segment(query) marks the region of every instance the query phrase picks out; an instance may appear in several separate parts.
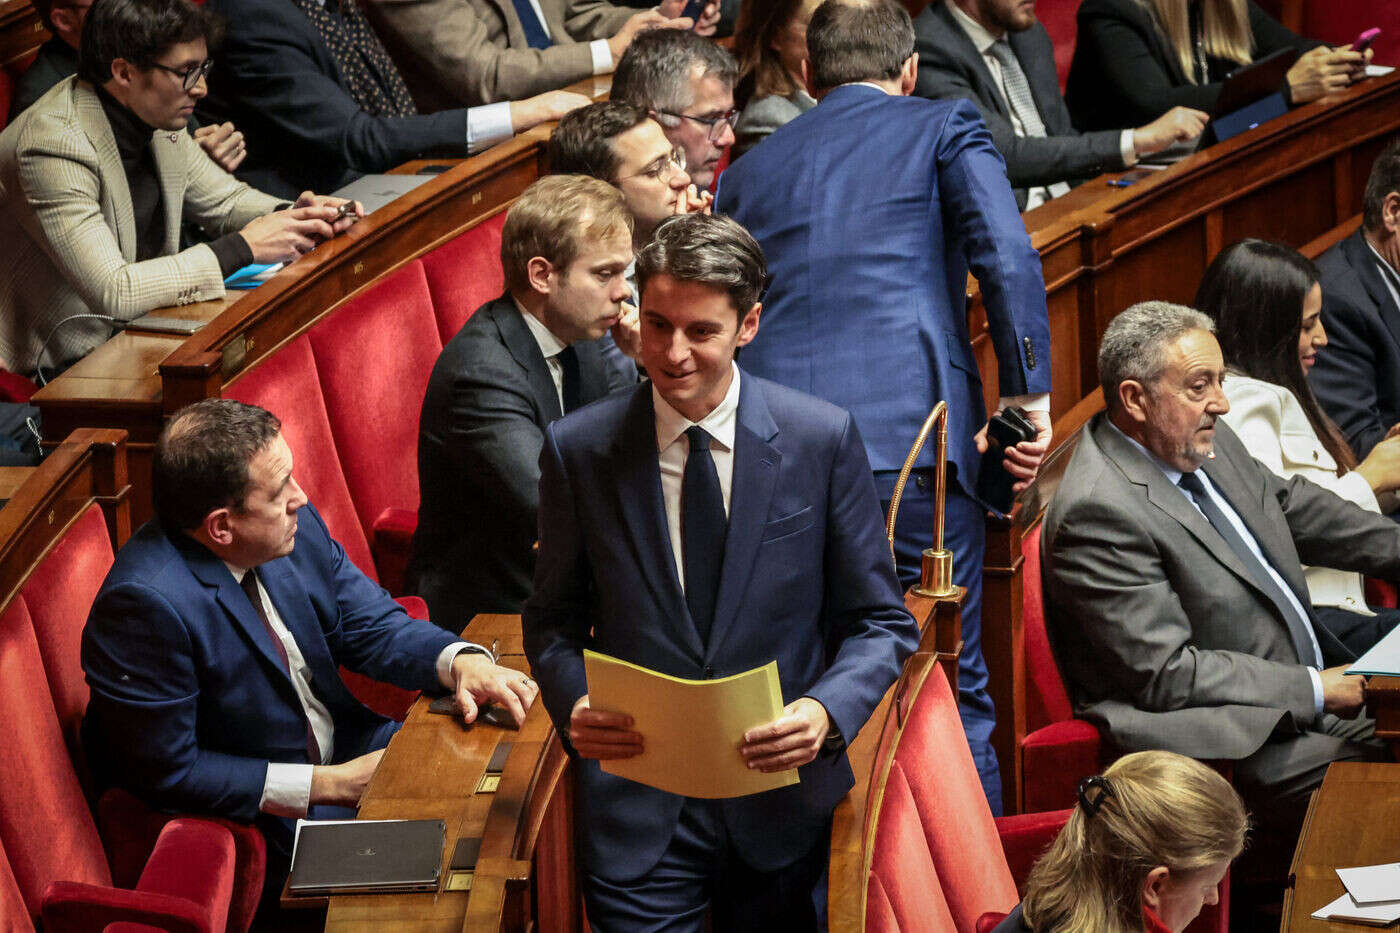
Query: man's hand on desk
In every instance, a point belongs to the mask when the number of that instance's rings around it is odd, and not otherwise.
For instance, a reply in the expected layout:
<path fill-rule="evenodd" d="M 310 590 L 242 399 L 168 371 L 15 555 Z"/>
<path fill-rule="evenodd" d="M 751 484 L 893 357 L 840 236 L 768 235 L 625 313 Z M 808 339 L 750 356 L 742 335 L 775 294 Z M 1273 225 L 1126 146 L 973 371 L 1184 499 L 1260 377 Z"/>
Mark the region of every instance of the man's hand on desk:
<path fill-rule="evenodd" d="M 756 727 L 746 732 L 740 752 L 749 768 L 769 773 L 800 767 L 812 761 L 822 749 L 831 725 L 829 715 L 821 703 L 811 697 L 800 697 L 784 708 L 778 719 L 765 725 Z"/>
<path fill-rule="evenodd" d="M 1306 103 L 1343 89 L 1364 76 L 1365 66 L 1374 53 L 1369 49 L 1364 53 L 1354 52 L 1348 47 L 1335 49 L 1324 46 L 1319 46 L 1302 55 L 1288 71 L 1286 78 L 1291 103 L 1295 105 Z"/>
<path fill-rule="evenodd" d="M 230 121 L 220 124 L 203 125 L 194 132 L 194 139 L 214 162 L 230 174 L 243 162 L 247 154 L 244 136 Z"/>
<path fill-rule="evenodd" d="M 517 726 L 523 724 L 526 713 L 538 694 L 538 687 L 529 677 L 518 671 L 496 664 L 490 657 L 475 651 L 461 651 L 454 660 L 451 668 L 454 681 L 454 692 L 458 708 L 467 723 L 475 722 L 481 703 L 492 702 L 509 712 Z"/>
<path fill-rule="evenodd" d="M 632 718 L 624 714 L 590 709 L 589 696 L 583 695 L 575 704 L 571 713 L 569 740 L 580 757 L 596 759 L 618 759 L 634 757 L 643 751 L 643 739 L 641 735 L 631 730 Z"/>
<path fill-rule="evenodd" d="M 1323 710 L 1345 718 L 1357 713 L 1364 705 L 1364 694 L 1365 678 L 1358 675 L 1345 675 L 1347 664 L 1319 671 L 1324 695 Z"/>
<path fill-rule="evenodd" d="M 334 235 L 341 234 L 365 215 L 364 208 L 360 202 L 328 195 L 317 195 L 310 191 L 303 191 L 293 208 L 331 208 L 335 215 L 330 219 Z"/>
<path fill-rule="evenodd" d="M 261 216 L 248 223 L 240 232 L 250 248 L 255 263 L 289 262 L 314 248 L 317 244 L 334 236 L 338 225 L 354 221 L 347 217 L 337 220 L 337 207 L 319 205 L 315 206 L 299 206 Z"/>
<path fill-rule="evenodd" d="M 521 101 L 510 102 L 509 106 L 512 130 L 518 134 L 545 122 L 558 120 L 568 113 L 592 103 L 591 99 L 583 95 L 567 91 L 559 90 L 547 92 Z"/>
<path fill-rule="evenodd" d="M 385 750 L 381 749 L 337 765 L 320 765 L 313 768 L 309 803 L 314 804 L 324 804 L 353 807 L 358 806 L 363 792 L 376 769 Z"/>
<path fill-rule="evenodd" d="M 1176 106 L 1154 121 L 1133 131 L 1133 147 L 1139 158 L 1161 151 L 1176 143 L 1195 139 L 1202 133 L 1210 115 L 1201 111 L 1182 106 Z"/>

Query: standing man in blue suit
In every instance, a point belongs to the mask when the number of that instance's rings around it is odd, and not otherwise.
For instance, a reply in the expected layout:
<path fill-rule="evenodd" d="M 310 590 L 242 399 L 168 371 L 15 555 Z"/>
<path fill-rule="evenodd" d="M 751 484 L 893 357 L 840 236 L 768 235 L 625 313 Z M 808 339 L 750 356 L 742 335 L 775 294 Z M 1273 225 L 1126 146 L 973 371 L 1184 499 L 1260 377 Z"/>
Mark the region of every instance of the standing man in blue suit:
<path fill-rule="evenodd" d="M 126 788 L 155 807 L 257 822 L 269 844 L 264 906 L 274 902 L 288 871 L 293 817 L 351 816 L 397 724 L 369 710 L 348 693 L 337 665 L 410 689 L 453 694 L 468 723 L 486 700 L 500 704 L 520 722 L 538 691 L 525 675 L 496 665 L 487 649 L 458 640 L 431 623 L 410 619 L 400 606 L 350 562 L 292 476 L 292 455 L 271 412 L 230 400 L 209 400 L 186 407 L 171 420 L 158 441 L 154 466 L 155 520 L 142 527 L 121 550 L 99 592 L 83 635 L 82 662 L 92 696 L 84 722 L 85 747 L 100 779 Z"/>
<path fill-rule="evenodd" d="M 534 594 L 524 608 L 525 647 L 552 719 L 576 756 L 580 857 L 589 921 L 598 930 L 704 930 L 708 910 L 715 930 L 817 929 L 819 910 L 812 896 L 826 866 L 831 812 L 854 782 L 844 750 L 897 676 L 919 638 L 892 573 L 867 457 L 848 412 L 740 371 L 732 358 L 758 331 L 764 260 L 756 241 L 734 221 L 693 213 L 663 223 L 636 260 L 641 289 L 641 355 L 652 382 L 593 404 L 549 426 L 541 458 L 540 547 Z M 590 709 L 582 655 L 585 647 L 690 680 L 725 677 L 777 660 L 785 707 L 776 721 L 750 729 L 736 753 L 765 773 L 798 768 L 801 783 L 748 797 L 721 801 L 684 798 L 606 774 L 594 759 L 629 757 L 646 747 L 625 715 Z"/>
<path fill-rule="evenodd" d="M 862 429 L 881 499 L 888 505 L 900 466 L 930 409 L 940 399 L 948 401 L 950 473 L 945 544 L 954 554 L 954 581 L 968 590 L 963 606 L 959 690 L 963 723 L 993 812 L 1001 812 L 1000 777 L 989 739 L 995 719 L 979 637 L 985 508 L 974 499 L 987 419 L 977 364 L 970 345 L 964 297 L 969 266 L 979 282 L 998 370 L 1002 406 L 1021 405 L 1040 431 L 1036 439 L 1009 450 L 1003 466 L 1023 485 L 1033 477 L 1050 439 L 1050 353 L 1045 295 L 1040 263 L 1022 224 L 1000 155 L 976 109 L 967 101 L 931 101 L 911 97 L 918 71 L 909 14 L 894 0 L 829 0 L 816 10 L 808 28 L 807 83 L 821 104 L 777 131 L 723 174 L 715 208 L 752 230 L 769 259 L 773 283 L 766 296 L 764 332 L 742 353 L 747 371 L 828 400 L 850 411 Z M 903 501 L 895 544 L 900 576 L 907 586 L 918 580 L 921 551 L 932 543 L 934 451 L 927 446 Z"/>

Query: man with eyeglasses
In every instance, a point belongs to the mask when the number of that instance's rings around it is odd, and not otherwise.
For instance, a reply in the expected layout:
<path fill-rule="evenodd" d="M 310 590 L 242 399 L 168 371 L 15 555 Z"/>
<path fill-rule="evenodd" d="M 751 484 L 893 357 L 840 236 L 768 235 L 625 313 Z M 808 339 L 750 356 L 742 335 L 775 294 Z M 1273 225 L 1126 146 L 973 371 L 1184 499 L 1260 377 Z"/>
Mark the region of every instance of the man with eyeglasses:
<path fill-rule="evenodd" d="M 667 139 L 685 152 L 686 168 L 692 182 L 701 190 L 712 190 L 721 158 L 734 141 L 733 124 L 736 118 L 733 90 L 739 75 L 738 64 L 730 53 L 713 42 L 687 30 L 659 29 L 637 36 L 623 55 L 616 70 L 610 98 L 642 107 L 663 127 Z"/>
<path fill-rule="evenodd" d="M 9 114 L 10 122 L 57 83 L 77 73 L 78 53 L 83 26 L 93 0 L 34 0 L 33 6 L 53 36 L 41 46 L 32 63 L 17 80 Z M 242 133 L 230 122 L 202 124 L 192 116 L 186 128 L 209 156 L 222 168 L 232 173 L 246 156 L 246 144 Z"/>
<path fill-rule="evenodd" d="M 351 226 L 357 216 L 337 217 L 343 200 L 303 193 L 292 206 L 240 183 L 216 166 L 183 129 L 204 93 L 214 21 L 205 11 L 183 0 L 97 0 L 89 12 L 81 43 L 78 75 L 60 82 L 0 135 L 0 254 L 7 258 L 0 270 L 0 365 L 20 373 L 53 372 L 66 367 L 107 339 L 112 327 L 156 308 L 222 297 L 225 277 L 246 264 L 288 262 Z M 215 240 L 178 251 L 181 220 L 198 222 Z"/>

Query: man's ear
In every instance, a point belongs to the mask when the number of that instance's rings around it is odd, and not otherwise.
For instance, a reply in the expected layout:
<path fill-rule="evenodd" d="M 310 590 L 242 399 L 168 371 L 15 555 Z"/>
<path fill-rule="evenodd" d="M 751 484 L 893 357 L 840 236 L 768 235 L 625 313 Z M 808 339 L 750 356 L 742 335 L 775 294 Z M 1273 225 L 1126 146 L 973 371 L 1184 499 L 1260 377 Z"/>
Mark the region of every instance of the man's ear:
<path fill-rule="evenodd" d="M 761 303 L 756 302 L 743 317 L 740 321 L 736 341 L 736 346 L 741 347 L 751 342 L 755 337 L 758 331 L 762 307 Z"/>
<path fill-rule="evenodd" d="M 1160 911 L 1164 891 L 1169 879 L 1169 869 L 1165 866 L 1157 866 L 1150 871 L 1144 880 L 1141 892 L 1141 902 L 1143 907 L 1151 909 L 1155 913 Z"/>
<path fill-rule="evenodd" d="M 918 53 L 914 52 L 903 64 L 900 76 L 900 96 L 910 96 L 916 87 L 918 74 Z"/>
<path fill-rule="evenodd" d="M 117 58 L 112 61 L 110 68 L 112 79 L 118 86 L 125 89 L 131 87 L 135 69 L 131 62 L 123 58 Z"/>
<path fill-rule="evenodd" d="M 71 7 L 59 7 L 51 10 L 49 19 L 53 32 L 69 44 L 76 47 L 81 32 L 81 21 L 79 12 Z"/>
<path fill-rule="evenodd" d="M 1119 384 L 1118 395 L 1120 406 L 1131 421 L 1140 424 L 1145 424 L 1148 420 L 1148 392 L 1146 387 L 1136 380 L 1128 379 Z"/>
<path fill-rule="evenodd" d="M 1393 235 L 1400 233 L 1400 192 L 1392 191 L 1386 195 L 1382 205 L 1382 216 L 1384 225 L 1387 231 Z"/>
<path fill-rule="evenodd" d="M 231 509 L 226 506 L 207 513 L 198 530 L 213 544 L 226 547 L 233 543 L 233 532 L 230 519 Z"/>
<path fill-rule="evenodd" d="M 531 258 L 527 264 L 527 278 L 532 289 L 543 295 L 550 295 L 555 289 L 555 269 L 550 261 L 539 255 Z"/>
<path fill-rule="evenodd" d="M 800 64 L 800 73 L 803 84 L 809 95 L 815 99 L 821 97 L 818 93 L 819 89 L 815 87 L 813 80 L 813 74 L 809 58 L 804 58 Z"/>

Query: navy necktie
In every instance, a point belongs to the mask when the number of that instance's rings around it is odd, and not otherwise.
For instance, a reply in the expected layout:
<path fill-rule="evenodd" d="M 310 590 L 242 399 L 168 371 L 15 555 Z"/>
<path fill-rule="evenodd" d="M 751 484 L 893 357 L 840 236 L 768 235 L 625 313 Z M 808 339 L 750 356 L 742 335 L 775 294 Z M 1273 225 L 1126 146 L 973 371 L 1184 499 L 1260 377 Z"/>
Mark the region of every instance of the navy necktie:
<path fill-rule="evenodd" d="M 562 382 L 563 412 L 567 414 L 580 406 L 581 402 L 581 389 L 579 361 L 574 346 L 570 345 L 561 350 L 557 356 L 562 368 Z"/>
<path fill-rule="evenodd" d="M 707 644 L 712 626 L 723 561 L 727 521 L 719 480 L 710 449 L 710 435 L 695 425 L 685 432 L 689 440 L 689 449 L 682 480 L 682 536 L 686 602 L 703 644 Z"/>
<path fill-rule="evenodd" d="M 1189 493 L 1207 519 L 1249 571 L 1256 584 L 1274 604 L 1287 625 L 1300 662 L 1305 665 L 1322 664 L 1313 647 L 1309 620 L 1301 616 L 1277 585 L 1267 569 L 1242 538 L 1234 526 L 1208 493 L 1200 478 L 1195 472 L 1181 474 L 1178 484 Z"/>
<path fill-rule="evenodd" d="M 535 10 L 529 0 L 512 0 L 529 46 L 535 49 L 543 49 L 551 47 L 552 42 L 542 23 L 540 16 Z"/>
<path fill-rule="evenodd" d="M 256 569 L 250 569 L 244 575 L 240 585 L 266 630 L 281 661 L 284 669 L 292 677 L 288 654 L 282 641 L 272 626 L 259 590 Z M 306 747 L 309 762 L 314 765 L 322 764 L 322 755 L 312 727 L 308 718 L 306 728 Z"/>

